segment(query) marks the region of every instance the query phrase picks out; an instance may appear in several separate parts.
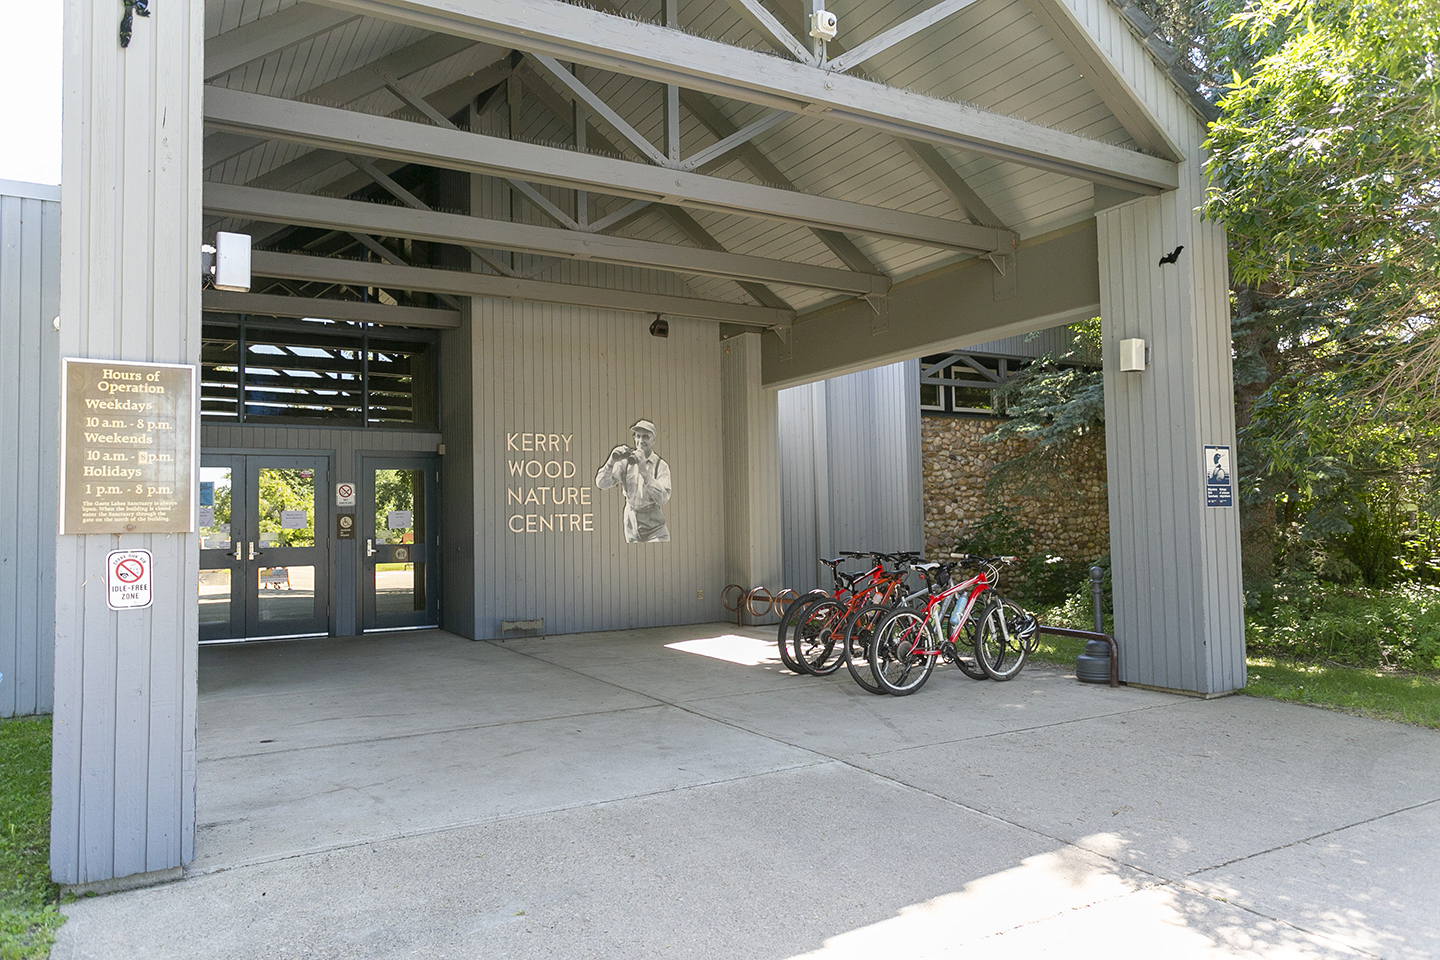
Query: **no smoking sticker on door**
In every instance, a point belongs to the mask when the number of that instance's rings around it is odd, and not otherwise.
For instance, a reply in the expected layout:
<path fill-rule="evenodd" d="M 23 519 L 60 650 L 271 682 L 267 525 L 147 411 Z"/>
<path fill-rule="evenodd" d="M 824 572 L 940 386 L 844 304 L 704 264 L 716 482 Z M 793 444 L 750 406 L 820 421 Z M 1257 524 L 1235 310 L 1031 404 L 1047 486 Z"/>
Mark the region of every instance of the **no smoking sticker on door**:
<path fill-rule="evenodd" d="M 151 579 L 152 556 L 148 550 L 120 550 L 107 553 L 107 604 L 113 610 L 137 609 L 149 607 L 152 602 Z"/>

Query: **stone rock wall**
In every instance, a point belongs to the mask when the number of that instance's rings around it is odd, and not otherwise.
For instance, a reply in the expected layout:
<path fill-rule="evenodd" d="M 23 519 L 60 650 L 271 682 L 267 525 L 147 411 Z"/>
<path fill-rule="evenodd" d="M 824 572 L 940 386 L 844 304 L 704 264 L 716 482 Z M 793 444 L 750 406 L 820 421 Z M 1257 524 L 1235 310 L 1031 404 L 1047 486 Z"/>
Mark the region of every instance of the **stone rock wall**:
<path fill-rule="evenodd" d="M 1035 554 L 1059 556 L 1069 561 L 1091 562 L 1109 550 L 1104 435 L 1099 431 L 1080 441 L 1057 474 L 1049 492 L 1038 496 L 1003 494 L 993 499 L 986 494 L 986 483 L 996 465 L 1020 454 L 1029 446 L 1025 441 L 981 442 L 998 425 L 995 420 L 951 417 L 921 417 L 925 547 L 932 555 L 950 551 L 958 537 L 971 531 L 982 518 L 1000 507 L 1009 510 L 1032 536 Z"/>

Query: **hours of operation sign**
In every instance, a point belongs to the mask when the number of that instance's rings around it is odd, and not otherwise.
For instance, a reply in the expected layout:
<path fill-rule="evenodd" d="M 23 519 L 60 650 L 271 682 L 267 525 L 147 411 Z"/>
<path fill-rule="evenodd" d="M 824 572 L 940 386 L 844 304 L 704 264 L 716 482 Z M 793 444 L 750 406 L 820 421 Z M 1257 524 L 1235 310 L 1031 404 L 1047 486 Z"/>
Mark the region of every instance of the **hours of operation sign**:
<path fill-rule="evenodd" d="M 102 361 L 66 358 L 63 363 L 61 534 L 180 533 L 193 531 L 193 460 L 196 426 L 193 410 L 195 367 L 187 365 Z"/>

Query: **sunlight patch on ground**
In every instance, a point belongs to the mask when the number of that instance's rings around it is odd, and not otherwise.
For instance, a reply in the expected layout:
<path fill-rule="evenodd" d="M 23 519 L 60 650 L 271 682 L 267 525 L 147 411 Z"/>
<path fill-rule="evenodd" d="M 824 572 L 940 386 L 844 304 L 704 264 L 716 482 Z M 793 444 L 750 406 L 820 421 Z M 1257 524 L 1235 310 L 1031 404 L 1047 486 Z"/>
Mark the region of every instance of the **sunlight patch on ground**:
<path fill-rule="evenodd" d="M 1053 955 L 1071 960 L 1113 960 L 1118 957 L 1213 958 L 1312 958 L 1350 955 L 1343 947 L 1290 926 L 1232 907 L 1226 902 L 1114 864 L 1085 850 L 1071 846 L 1024 859 L 1018 866 L 974 880 L 957 891 L 902 908 L 892 917 L 827 939 L 821 948 L 790 960 L 869 960 L 880 957 L 908 960 L 949 957 L 984 960 Z M 1089 848 L 1119 851 L 1125 842 L 1112 834 L 1099 834 L 1079 841 Z"/>
<path fill-rule="evenodd" d="M 731 634 L 695 639 L 666 644 L 666 648 L 746 666 L 754 666 L 779 663 L 780 659 L 775 642 Z"/>
<path fill-rule="evenodd" d="M 1076 848 L 1070 847 L 1027 858 L 1015 867 L 969 882 L 961 890 L 901 909 L 898 916 L 830 938 L 820 950 L 802 955 L 804 960 L 844 960 L 880 957 L 926 958 L 956 955 L 965 946 L 967 954 L 977 941 L 1047 917 L 1133 893 L 1138 887 L 1114 873 L 1112 864 Z"/>

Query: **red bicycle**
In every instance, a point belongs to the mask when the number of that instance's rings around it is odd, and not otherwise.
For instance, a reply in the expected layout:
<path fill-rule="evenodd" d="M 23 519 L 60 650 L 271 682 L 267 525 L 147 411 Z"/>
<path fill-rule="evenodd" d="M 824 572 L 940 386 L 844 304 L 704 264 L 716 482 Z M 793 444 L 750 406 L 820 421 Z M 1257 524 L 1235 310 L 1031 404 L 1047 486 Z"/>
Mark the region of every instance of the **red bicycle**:
<path fill-rule="evenodd" d="M 875 626 L 868 650 L 871 671 L 878 684 L 894 696 L 913 694 L 927 681 L 939 659 L 945 659 L 973 678 L 1011 679 L 1022 670 L 1038 626 L 1036 619 L 1011 602 L 993 594 L 1001 566 L 1014 562 L 1015 557 L 966 557 L 951 561 L 914 564 L 914 568 L 925 576 L 930 595 L 921 609 L 895 609 Z M 955 583 L 951 572 L 960 565 L 978 568 L 974 577 Z"/>
<path fill-rule="evenodd" d="M 881 605 L 888 610 L 896 601 L 909 564 L 919 556 L 912 553 L 890 554 L 843 551 L 840 557 L 820 561 L 831 567 L 835 588 L 834 593 L 809 595 L 787 612 L 787 622 L 782 622 L 778 633 L 782 658 L 792 671 L 820 676 L 832 674 L 848 659 L 848 628 L 856 611 L 868 605 Z M 838 565 L 848 559 L 862 559 L 868 557 L 872 560 L 872 568 L 855 574 L 838 571 Z M 862 685 L 870 688 L 851 666 L 851 672 Z M 895 564 L 893 571 L 884 569 L 887 562 Z"/>

